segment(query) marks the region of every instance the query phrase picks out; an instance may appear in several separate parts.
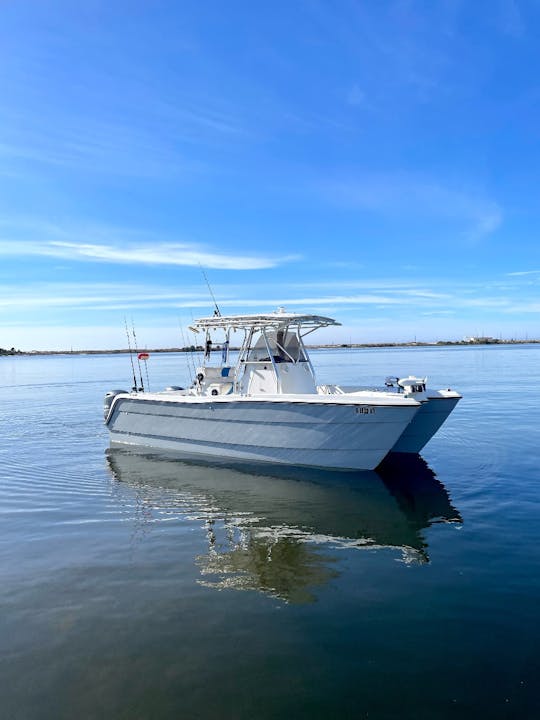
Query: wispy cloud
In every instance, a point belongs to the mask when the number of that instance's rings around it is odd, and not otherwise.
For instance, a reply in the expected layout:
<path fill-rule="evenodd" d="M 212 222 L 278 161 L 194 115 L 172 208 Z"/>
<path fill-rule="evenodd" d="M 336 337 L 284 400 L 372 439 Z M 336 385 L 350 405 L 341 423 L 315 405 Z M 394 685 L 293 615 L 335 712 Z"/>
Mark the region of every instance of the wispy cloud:
<path fill-rule="evenodd" d="M 179 176 L 199 174 L 206 170 L 204 164 L 186 156 L 171 137 L 158 132 L 150 133 L 142 129 L 122 127 L 120 123 L 103 123 L 90 126 L 88 121 L 82 121 L 78 127 L 75 120 L 72 128 L 59 121 L 60 129 L 56 125 L 45 131 L 31 127 L 17 127 L 0 146 L 0 157 L 6 162 L 20 162 L 54 166 L 124 176 L 149 178 Z"/>
<path fill-rule="evenodd" d="M 519 301 L 504 309 L 503 312 L 508 313 L 513 313 L 517 314 L 522 313 L 531 313 L 536 314 L 540 313 L 540 302 L 519 302 Z"/>
<path fill-rule="evenodd" d="M 20 257 L 31 256 L 57 258 L 69 261 L 89 261 L 122 264 L 185 266 L 195 267 L 201 265 L 207 268 L 229 270 L 252 270 L 272 268 L 297 258 L 297 256 L 274 257 L 222 252 L 197 244 L 164 242 L 153 244 L 111 244 L 49 240 L 41 242 L 0 240 L 0 256 Z"/>
<path fill-rule="evenodd" d="M 170 177 L 209 171 L 208 163 L 195 150 L 229 146 L 234 142 L 245 142 L 249 132 L 239 110 L 240 103 L 229 100 L 220 90 L 204 93 L 197 84 L 179 84 L 166 94 L 149 79 L 145 68 L 118 60 L 113 74 L 108 63 L 97 62 L 84 73 L 74 74 L 71 68 L 58 66 L 58 53 L 45 53 L 30 42 L 22 60 L 7 72 L 0 67 L 0 79 L 4 87 L 21 97 L 17 103 L 7 103 L 8 91 L 0 99 L 3 121 L 0 157 L 5 161 L 42 164 L 83 171 L 104 172 L 108 175 L 136 177 Z M 48 41 L 64 43 L 64 38 L 50 37 Z M 42 92 L 45 77 L 47 81 L 47 93 Z M 210 164 L 215 167 L 217 163 L 215 156 Z M 70 87 L 67 102 L 66 87 Z"/>
<path fill-rule="evenodd" d="M 220 307 L 242 310 L 253 308 L 258 310 L 274 308 L 280 305 L 308 310 L 315 307 L 351 309 L 364 307 L 379 308 L 394 308 L 397 312 L 402 308 L 432 314 L 446 314 L 461 310 L 479 310 L 487 312 L 512 312 L 515 307 L 534 306 L 534 299 L 516 299 L 510 296 L 486 295 L 481 284 L 469 287 L 469 294 L 457 287 L 445 293 L 423 288 L 413 289 L 388 286 L 386 292 L 376 289 L 340 294 L 326 292 L 292 295 L 287 285 L 276 287 L 270 284 L 262 284 L 256 290 L 249 286 L 214 286 Z M 144 309 L 145 311 L 161 309 L 183 309 L 207 308 L 211 305 L 209 296 L 205 289 L 195 286 L 187 287 L 180 291 L 174 288 L 144 284 L 80 283 L 40 283 L 19 288 L 15 285 L 0 287 L 0 309 L 25 312 L 34 308 L 56 308 L 76 311 L 85 310 L 103 311 Z"/>
<path fill-rule="evenodd" d="M 207 292 L 193 291 L 180 293 L 172 290 L 165 291 L 135 286 L 124 288 L 115 288 L 110 285 L 101 285 L 77 286 L 60 284 L 58 285 L 39 285 L 18 291 L 16 287 L 9 287 L 0 292 L 0 308 L 11 309 L 24 309 L 44 307 L 52 307 L 76 309 L 123 310 L 137 308 L 149 309 L 154 308 L 206 308 L 211 303 Z M 310 307 L 323 305 L 328 306 L 381 305 L 401 305 L 404 299 L 390 295 L 370 294 L 340 296 L 332 295 L 293 297 L 279 296 L 263 293 L 258 297 L 242 297 L 242 293 L 235 293 L 232 298 L 219 292 L 219 307 L 274 308 L 280 305 Z M 414 303 L 412 297 L 409 302 Z"/>
<path fill-rule="evenodd" d="M 428 317 L 435 316 L 440 316 L 442 317 L 454 315 L 457 311 L 451 309 L 447 310 L 439 309 L 441 310 L 425 311 L 422 312 L 422 316 Z"/>
<path fill-rule="evenodd" d="M 248 277 L 247 283 L 214 283 L 213 290 L 223 314 L 274 309 L 280 305 L 301 312 L 316 311 L 337 318 L 343 325 L 345 334 L 390 340 L 405 339 L 421 333 L 425 339 L 477 334 L 477 323 L 481 322 L 488 335 L 505 331 L 508 336 L 520 336 L 514 327 L 515 318 L 539 316 L 540 306 L 535 294 L 522 292 L 526 281 L 518 277 L 501 282 L 498 277 L 457 282 L 451 278 L 431 278 L 431 282 L 410 280 L 406 282 L 384 278 L 355 288 L 356 282 L 342 284 L 338 281 L 319 287 L 307 283 L 294 289 L 285 281 L 256 283 Z M 127 282 L 121 280 L 113 282 L 44 282 L 19 285 L 15 282 L 0 285 L 0 314 L 4 317 L 2 335 L 10 338 L 9 344 L 24 347 L 48 347 L 54 341 L 40 334 L 40 326 L 63 325 L 65 329 L 56 331 L 55 346 L 102 347 L 118 347 L 123 315 L 135 316 L 138 328 L 145 328 L 145 342 L 153 342 L 156 347 L 170 345 L 181 317 L 186 324 L 196 317 L 212 313 L 211 299 L 203 282 L 192 282 L 181 287 L 143 280 Z M 105 322 L 104 331 L 91 338 L 84 330 Z M 531 335 L 535 332 L 529 321 L 527 332 Z M 158 339 L 158 328 L 168 328 Z"/>
<path fill-rule="evenodd" d="M 327 181 L 320 184 L 319 189 L 326 199 L 334 203 L 358 208 L 365 211 L 406 218 L 439 218 L 453 222 L 457 220 L 464 226 L 464 230 L 469 238 L 476 239 L 489 235 L 499 227 L 503 220 L 502 210 L 496 202 L 488 198 L 481 192 L 442 184 L 434 179 L 416 174 L 397 172 L 395 173 L 369 173 L 349 174 L 346 178 Z"/>
<path fill-rule="evenodd" d="M 518 271 L 507 273 L 508 276 L 521 276 L 534 275 L 532 276 L 540 275 L 540 269 L 535 270 L 519 271 Z"/>
<path fill-rule="evenodd" d="M 107 283 L 53 283 L 41 282 L 20 287 L 16 285 L 5 285 L 0 288 L 0 307 L 16 310 L 40 307 L 53 307 L 79 309 L 90 306 L 101 309 L 109 309 L 113 307 L 161 307 L 170 304 L 178 305 L 184 303 L 188 306 L 209 304 L 208 293 L 194 287 L 188 287 L 183 291 L 167 288 L 155 288 L 137 284 Z"/>

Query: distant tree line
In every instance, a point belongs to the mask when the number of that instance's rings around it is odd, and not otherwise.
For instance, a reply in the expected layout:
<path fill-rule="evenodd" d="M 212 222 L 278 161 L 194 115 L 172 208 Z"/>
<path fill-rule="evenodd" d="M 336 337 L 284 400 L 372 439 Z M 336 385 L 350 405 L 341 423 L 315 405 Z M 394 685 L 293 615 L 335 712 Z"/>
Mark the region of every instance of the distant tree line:
<path fill-rule="evenodd" d="M 17 350 L 13 347 L 12 348 L 8 350 L 9 349 L 0 348 L 0 356 L 3 355 L 13 355 L 21 353 L 19 352 L 21 351 Z"/>

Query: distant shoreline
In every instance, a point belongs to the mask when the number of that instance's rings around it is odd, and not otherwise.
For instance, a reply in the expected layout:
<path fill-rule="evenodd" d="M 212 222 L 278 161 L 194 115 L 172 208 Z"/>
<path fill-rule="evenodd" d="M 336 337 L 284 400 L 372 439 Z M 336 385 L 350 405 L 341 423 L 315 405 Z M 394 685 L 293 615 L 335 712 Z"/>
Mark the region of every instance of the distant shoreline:
<path fill-rule="evenodd" d="M 514 340 L 502 340 L 490 338 L 479 340 L 445 341 L 429 342 L 414 341 L 406 342 L 356 343 L 321 344 L 307 346 L 309 350 L 318 349 L 352 349 L 395 348 L 437 347 L 472 346 L 511 345 L 540 344 L 540 339 Z M 0 349 L 0 357 L 58 355 L 92 355 L 135 354 L 142 351 L 155 354 L 160 353 L 177 353 L 204 352 L 204 348 L 199 347 L 153 348 L 155 349 L 139 348 L 135 350 L 124 349 L 104 350 L 39 350 L 31 351 L 7 350 Z M 212 352 L 221 352 L 221 348 L 217 345 Z M 233 351 L 238 351 L 239 348 L 229 348 Z"/>

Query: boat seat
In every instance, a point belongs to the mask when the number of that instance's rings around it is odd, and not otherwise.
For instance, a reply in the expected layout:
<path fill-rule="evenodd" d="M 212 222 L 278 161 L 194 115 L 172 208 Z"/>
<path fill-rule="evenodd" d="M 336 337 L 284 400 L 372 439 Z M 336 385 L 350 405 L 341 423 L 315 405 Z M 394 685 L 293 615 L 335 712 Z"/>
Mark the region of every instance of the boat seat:
<path fill-rule="evenodd" d="M 228 381 L 230 370 L 231 372 L 231 367 L 210 367 L 208 366 L 204 368 L 204 376 L 207 382 L 221 382 Z"/>

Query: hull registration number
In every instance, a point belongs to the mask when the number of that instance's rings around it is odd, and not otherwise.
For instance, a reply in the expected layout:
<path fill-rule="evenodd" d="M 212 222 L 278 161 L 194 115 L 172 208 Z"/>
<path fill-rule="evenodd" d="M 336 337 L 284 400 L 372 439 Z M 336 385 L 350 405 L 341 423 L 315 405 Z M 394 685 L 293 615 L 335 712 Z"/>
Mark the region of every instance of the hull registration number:
<path fill-rule="evenodd" d="M 375 409 L 374 407 L 366 406 L 357 406 L 355 409 L 356 414 L 366 415 L 371 414 L 375 414 Z"/>

